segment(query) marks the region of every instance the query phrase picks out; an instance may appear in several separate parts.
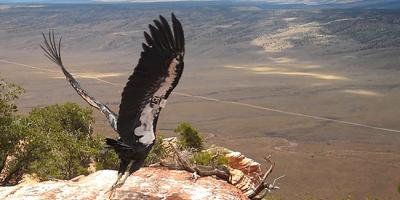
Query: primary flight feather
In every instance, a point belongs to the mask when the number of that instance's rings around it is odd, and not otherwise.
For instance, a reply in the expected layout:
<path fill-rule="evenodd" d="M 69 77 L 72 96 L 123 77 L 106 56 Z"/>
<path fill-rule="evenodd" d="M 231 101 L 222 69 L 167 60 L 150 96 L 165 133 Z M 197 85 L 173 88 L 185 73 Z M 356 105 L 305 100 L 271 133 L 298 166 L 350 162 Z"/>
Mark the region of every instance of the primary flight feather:
<path fill-rule="evenodd" d="M 185 44 L 184 33 L 181 24 L 174 14 L 171 14 L 172 24 L 172 30 L 166 19 L 161 15 L 158 20 L 154 20 L 154 25 L 149 25 L 150 34 L 144 31 L 145 43 L 142 43 L 143 50 L 138 63 L 123 90 L 118 115 L 111 110 L 104 104 L 88 94 L 79 84 L 71 74 L 67 71 L 62 62 L 61 55 L 61 37 L 57 42 L 53 32 L 49 32 L 47 36 L 43 33 L 44 43 L 41 47 L 49 59 L 60 66 L 66 78 L 79 95 L 90 105 L 100 110 L 107 118 L 111 126 L 120 136 L 118 140 L 107 138 L 106 143 L 114 149 L 120 158 L 120 166 L 118 171 L 119 175 L 117 181 L 113 186 L 113 189 L 123 184 L 128 176 L 143 166 L 144 162 L 154 143 L 157 121 L 161 110 L 165 105 L 168 98 L 172 91 L 177 85 L 182 74 L 184 65 Z M 125 172 L 125 178 L 121 179 Z"/>

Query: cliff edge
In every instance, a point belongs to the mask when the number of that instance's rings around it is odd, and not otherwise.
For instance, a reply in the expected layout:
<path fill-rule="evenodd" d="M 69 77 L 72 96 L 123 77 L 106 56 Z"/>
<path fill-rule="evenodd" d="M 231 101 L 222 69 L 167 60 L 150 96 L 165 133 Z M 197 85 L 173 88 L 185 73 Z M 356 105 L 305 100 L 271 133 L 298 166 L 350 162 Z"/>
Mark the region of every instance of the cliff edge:
<path fill-rule="evenodd" d="M 87 176 L 80 176 L 70 180 L 60 180 L 41 182 L 37 182 L 27 181 L 15 186 L 4 187 L 0 187 L 0 199 L 7 199 L 11 200 L 22 199 L 63 199 L 86 200 L 95 199 L 99 200 L 106 199 L 138 199 L 155 200 L 160 199 L 167 200 L 184 200 L 189 199 L 204 200 L 209 199 L 232 200 L 247 200 L 248 198 L 236 187 L 224 181 L 216 179 L 212 177 L 201 177 L 195 182 L 191 179 L 192 174 L 185 171 L 171 170 L 159 167 L 147 167 L 141 169 L 130 176 L 122 187 L 117 189 L 111 198 L 105 193 L 111 186 L 117 178 L 117 172 L 112 170 L 101 170 Z"/>

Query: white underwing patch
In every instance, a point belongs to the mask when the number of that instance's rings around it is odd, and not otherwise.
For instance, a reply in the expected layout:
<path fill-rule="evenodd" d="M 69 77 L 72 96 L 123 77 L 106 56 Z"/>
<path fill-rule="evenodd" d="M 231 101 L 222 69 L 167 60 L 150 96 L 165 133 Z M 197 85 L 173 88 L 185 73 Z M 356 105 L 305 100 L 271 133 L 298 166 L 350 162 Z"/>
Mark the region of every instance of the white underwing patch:
<path fill-rule="evenodd" d="M 155 135 L 153 131 L 154 111 L 156 110 L 149 104 L 146 105 L 141 114 L 140 118 L 141 126 L 137 127 L 134 131 L 134 134 L 138 136 L 143 136 L 138 141 L 144 144 L 147 145 L 151 144 L 154 140 L 155 139 Z"/>
<path fill-rule="evenodd" d="M 155 135 L 153 129 L 154 125 L 153 124 L 155 116 L 159 113 L 160 109 L 165 106 L 166 100 L 162 99 L 159 106 L 158 104 L 153 105 L 150 103 L 146 104 L 146 105 L 142 111 L 140 118 L 141 125 L 134 130 L 134 134 L 138 136 L 143 136 L 138 141 L 144 144 L 148 145 L 152 144 L 155 139 Z M 154 94 L 153 96 L 164 97 L 167 92 L 171 87 L 176 77 L 176 67 L 178 63 L 179 63 L 175 57 L 170 64 L 168 70 L 168 75 L 165 79 L 161 84 L 159 88 Z"/>

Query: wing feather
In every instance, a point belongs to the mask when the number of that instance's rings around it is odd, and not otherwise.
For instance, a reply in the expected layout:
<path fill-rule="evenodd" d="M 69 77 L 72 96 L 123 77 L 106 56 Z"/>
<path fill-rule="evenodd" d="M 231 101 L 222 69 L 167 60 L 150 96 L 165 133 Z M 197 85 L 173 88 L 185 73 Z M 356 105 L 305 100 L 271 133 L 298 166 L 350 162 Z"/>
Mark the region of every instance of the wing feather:
<path fill-rule="evenodd" d="M 173 40 L 174 37 L 173 37 L 171 29 L 169 24 L 166 19 L 162 16 L 160 14 L 159 18 L 160 16 L 161 23 L 162 23 L 165 30 L 165 32 L 167 39 L 170 44 L 170 47 L 174 49 L 176 48 L 175 43 Z"/>
<path fill-rule="evenodd" d="M 161 35 L 161 32 L 156 28 L 152 25 L 150 23 L 149 27 L 151 35 L 151 36 L 157 47 L 159 47 L 161 49 L 165 49 L 167 48 L 165 44 L 163 43 L 164 41 Z"/>
<path fill-rule="evenodd" d="M 139 137 L 134 134 L 134 130 L 141 125 L 140 117 L 145 106 L 148 105 L 153 97 L 160 94 L 159 98 L 167 99 L 169 95 L 179 82 L 183 69 L 184 42 L 182 26 L 172 13 L 174 36 L 170 27 L 164 17 L 160 16 L 160 21 L 154 20 L 155 26 L 149 24 L 150 35 L 146 32 L 143 33 L 147 44 L 143 44 L 143 49 L 138 63 L 128 81 L 122 93 L 118 122 L 118 132 L 123 142 L 129 145 L 136 145 Z M 153 123 L 154 132 L 158 118 L 158 114 L 156 114 Z M 165 91 L 160 88 L 167 87 Z M 171 78 L 173 81 L 168 82 Z"/>
<path fill-rule="evenodd" d="M 44 52 L 45 56 L 48 58 L 60 67 L 66 78 L 70 84 L 81 97 L 91 106 L 101 111 L 105 115 L 113 129 L 117 132 L 117 120 L 118 116 L 110 109 L 104 104 L 88 94 L 80 85 L 72 75 L 67 71 L 62 62 L 61 55 L 61 40 L 62 40 L 61 36 L 57 43 L 55 39 L 55 35 L 53 31 L 49 31 L 47 38 L 44 33 L 42 34 L 44 39 L 44 45 L 40 45 L 40 46 Z"/>
<path fill-rule="evenodd" d="M 154 44 L 153 40 L 150 35 L 146 32 L 144 32 L 144 36 L 147 44 L 149 46 L 153 46 L 153 42 Z"/>
<path fill-rule="evenodd" d="M 167 32 L 166 31 L 163 24 L 159 21 L 158 20 L 154 20 L 154 24 L 155 24 L 158 30 L 161 34 L 160 33 L 161 39 L 162 41 L 164 46 L 168 49 L 172 49 L 173 48 L 171 44 L 170 43 Z"/>
<path fill-rule="evenodd" d="M 184 36 L 182 26 L 180 22 L 173 13 L 172 16 L 173 27 L 174 33 L 175 43 L 177 46 L 175 47 L 179 50 L 178 51 L 184 52 L 184 47 L 185 43 L 184 40 Z"/>

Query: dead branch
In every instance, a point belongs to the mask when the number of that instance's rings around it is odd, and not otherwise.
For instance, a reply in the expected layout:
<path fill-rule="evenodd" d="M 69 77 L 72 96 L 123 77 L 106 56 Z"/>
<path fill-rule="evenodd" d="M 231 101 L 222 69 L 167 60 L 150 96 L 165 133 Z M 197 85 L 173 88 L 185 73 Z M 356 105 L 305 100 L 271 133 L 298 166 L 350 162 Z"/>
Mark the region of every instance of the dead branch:
<path fill-rule="evenodd" d="M 179 163 L 183 168 L 185 170 L 192 173 L 196 171 L 196 170 L 191 167 L 190 166 L 186 161 L 186 160 L 183 159 L 180 154 L 176 149 L 170 142 L 169 144 L 171 148 L 174 152 L 174 153 L 177 157 Z"/>
<path fill-rule="evenodd" d="M 268 155 L 270 156 L 263 158 L 271 164 L 268 170 L 267 170 L 263 176 L 263 177 L 259 183 L 256 187 L 253 193 L 247 196 L 251 199 L 252 199 L 258 195 L 261 192 L 265 189 L 264 184 L 267 178 L 272 172 L 275 166 L 275 162 L 272 162 L 270 158 L 271 158 L 271 155 Z"/>
<path fill-rule="evenodd" d="M 203 176 L 211 176 L 215 175 L 217 177 L 226 181 L 230 180 L 229 179 L 229 173 L 226 172 L 222 170 L 212 167 L 197 165 L 199 166 L 195 166 L 194 168 L 196 171 L 198 175 Z"/>
<path fill-rule="evenodd" d="M 279 189 L 279 187 L 275 185 L 276 181 L 286 176 L 284 175 L 274 179 L 272 184 L 267 183 L 266 180 L 268 177 L 272 172 L 275 166 L 275 161 L 274 163 L 271 159 L 271 155 L 268 155 L 270 156 L 264 158 L 266 161 L 270 163 L 270 165 L 269 169 L 265 172 L 260 181 L 255 188 L 255 189 L 252 193 L 248 195 L 249 198 L 253 200 L 259 200 L 264 198 L 267 194 L 273 190 Z"/>

